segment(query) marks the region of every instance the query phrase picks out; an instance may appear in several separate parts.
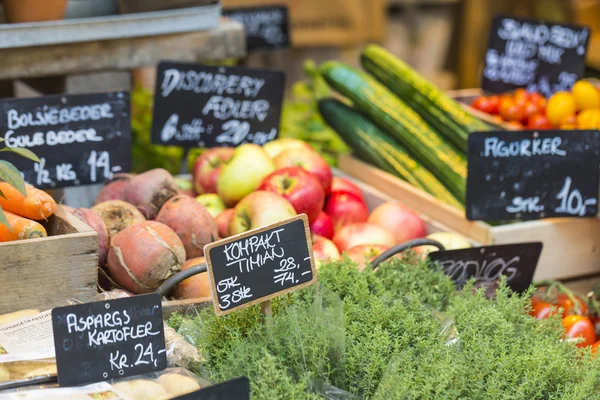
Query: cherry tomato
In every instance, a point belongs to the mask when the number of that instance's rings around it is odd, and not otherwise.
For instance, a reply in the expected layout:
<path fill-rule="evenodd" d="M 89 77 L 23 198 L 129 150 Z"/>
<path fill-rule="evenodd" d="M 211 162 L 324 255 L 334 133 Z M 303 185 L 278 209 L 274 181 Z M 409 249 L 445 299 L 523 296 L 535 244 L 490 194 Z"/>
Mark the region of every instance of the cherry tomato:
<path fill-rule="evenodd" d="M 519 88 L 514 91 L 513 96 L 515 103 L 522 105 L 526 105 L 524 104 L 529 101 L 529 94 L 525 89 Z"/>
<path fill-rule="evenodd" d="M 525 116 L 524 117 L 524 121 L 527 121 L 533 116 L 540 113 L 540 109 L 537 104 L 534 103 L 530 101 L 527 101 L 524 105 L 524 112 Z"/>
<path fill-rule="evenodd" d="M 506 121 L 521 121 L 524 116 L 524 111 L 522 106 L 517 104 L 515 101 L 507 97 L 501 99 L 499 106 L 499 113 L 502 118 Z"/>
<path fill-rule="evenodd" d="M 557 315 L 557 308 L 550 303 L 532 298 L 530 315 L 535 318 L 539 320 L 545 319 L 552 315 Z"/>
<path fill-rule="evenodd" d="M 495 115 L 498 114 L 499 110 L 500 97 L 496 95 L 493 95 L 488 97 L 489 103 L 490 101 L 491 114 Z"/>
<path fill-rule="evenodd" d="M 583 299 L 576 295 L 573 295 L 579 304 L 579 307 L 569 298 L 567 294 L 563 293 L 559 293 L 556 297 L 554 304 L 559 307 L 563 308 L 563 317 L 576 314 L 579 315 L 587 315 L 588 311 L 588 307 Z"/>
<path fill-rule="evenodd" d="M 521 122 L 517 121 L 509 121 L 505 123 L 509 126 L 514 130 L 522 130 L 525 128 L 523 124 Z"/>
<path fill-rule="evenodd" d="M 475 99 L 472 104 L 472 107 L 480 111 L 484 112 L 488 114 L 492 114 L 493 112 L 493 106 L 489 99 L 486 97 L 482 96 Z"/>
<path fill-rule="evenodd" d="M 546 105 L 546 101 L 547 102 L 545 97 L 539 93 L 535 92 L 529 94 L 529 101 L 537 105 L 540 110 L 541 110 L 545 109 Z"/>
<path fill-rule="evenodd" d="M 527 128 L 533 130 L 548 130 L 553 128 L 552 126 L 545 115 L 541 114 L 537 114 L 532 116 L 528 119 Z"/>
<path fill-rule="evenodd" d="M 577 347 L 582 347 L 591 346 L 596 340 L 596 338 L 593 325 L 588 317 L 580 315 L 570 315 L 562 319 L 562 324 L 566 331 L 566 335 L 568 339 L 575 339 L 582 338 L 583 340 L 579 339 L 577 343 Z"/>

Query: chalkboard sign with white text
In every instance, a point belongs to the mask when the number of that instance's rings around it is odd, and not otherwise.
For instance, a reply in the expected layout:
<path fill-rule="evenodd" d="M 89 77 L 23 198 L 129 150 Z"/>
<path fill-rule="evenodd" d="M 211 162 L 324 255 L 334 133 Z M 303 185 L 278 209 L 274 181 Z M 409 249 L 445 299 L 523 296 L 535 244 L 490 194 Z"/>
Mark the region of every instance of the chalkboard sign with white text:
<path fill-rule="evenodd" d="M 428 256 L 431 261 L 438 262 L 443 271 L 453 280 L 458 288 L 462 288 L 468 280 L 475 279 L 478 283 L 491 284 L 500 280 L 502 276 L 506 277 L 508 286 L 513 290 L 519 292 L 527 290 L 531 284 L 543 246 L 540 242 L 511 244 L 432 252 Z"/>
<path fill-rule="evenodd" d="M 285 77 L 284 72 L 236 67 L 218 67 L 193 64 L 162 62 L 158 66 L 154 106 L 152 140 L 153 144 L 170 145 L 186 147 L 207 147 L 228 146 L 233 147 L 246 143 L 252 143 L 261 145 L 278 138 Z"/>
<path fill-rule="evenodd" d="M 148 294 L 113 300 L 95 302 L 52 309 L 52 319 L 58 377 L 58 381 L 61 386 L 70 386 L 141 374 L 165 369 L 167 365 L 161 299 L 159 294 Z"/>
<path fill-rule="evenodd" d="M 191 393 L 173 398 L 173 400 L 250 400 L 250 383 L 248 377 L 241 377 L 232 380 L 213 385 Z"/>
<path fill-rule="evenodd" d="M 247 52 L 255 51 L 276 50 L 290 48 L 290 24 L 288 11 L 288 7 L 284 5 L 276 6 L 252 7 L 227 9 L 223 11 L 223 16 L 234 20 L 244 25 L 246 34 Z"/>
<path fill-rule="evenodd" d="M 483 71 L 482 88 L 487 92 L 502 93 L 521 86 L 532 92 L 539 92 L 546 96 L 551 96 L 554 92 L 569 90 L 576 81 L 583 76 L 585 65 L 585 58 L 591 30 L 586 27 L 510 17 L 498 16 L 492 22 L 489 44 L 485 57 L 485 63 Z"/>
<path fill-rule="evenodd" d="M 240 308 L 256 304 L 312 284 L 316 281 L 316 273 L 312 250 L 310 232 L 306 214 L 301 215 L 263 228 L 257 229 L 206 245 L 205 252 L 212 289 L 214 307 L 217 315 L 224 315 Z"/>
<path fill-rule="evenodd" d="M 527 220 L 555 217 L 593 217 L 597 214 L 600 172 L 600 131 L 579 130 L 573 131 L 558 130 L 554 131 L 496 131 L 472 133 L 469 137 L 468 146 L 468 169 L 466 201 L 466 212 L 468 220 L 500 221 Z"/>
<path fill-rule="evenodd" d="M 131 168 L 131 130 L 129 93 L 124 92 L 51 96 L 19 99 L 0 99 L 0 127 L 6 147 L 23 148 L 33 151 L 40 159 L 42 164 L 5 152 L 2 158 L 14 164 L 24 177 L 25 181 L 39 188 L 46 189 L 101 183 L 112 178 L 113 174 L 119 172 L 129 172 Z"/>

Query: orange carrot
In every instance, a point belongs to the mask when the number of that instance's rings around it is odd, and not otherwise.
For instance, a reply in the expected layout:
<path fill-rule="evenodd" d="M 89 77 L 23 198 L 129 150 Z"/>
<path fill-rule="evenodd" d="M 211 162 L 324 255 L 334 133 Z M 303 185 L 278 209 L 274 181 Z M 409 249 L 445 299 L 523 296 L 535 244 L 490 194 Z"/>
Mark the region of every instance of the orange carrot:
<path fill-rule="evenodd" d="M 28 185 L 26 188 L 27 197 L 23 196 L 17 189 L 5 182 L 0 182 L 0 191 L 5 195 L 6 199 L 0 196 L 0 207 L 4 210 L 29 219 L 38 220 L 44 220 L 51 216 L 55 211 L 56 207 L 56 203 L 52 197 L 43 191 Z"/>
<path fill-rule="evenodd" d="M 0 223 L 0 242 L 38 238 L 47 236 L 47 232 L 43 226 L 37 222 L 5 211 L 5 214 L 9 223 L 12 228 L 12 231 L 7 227 Z"/>

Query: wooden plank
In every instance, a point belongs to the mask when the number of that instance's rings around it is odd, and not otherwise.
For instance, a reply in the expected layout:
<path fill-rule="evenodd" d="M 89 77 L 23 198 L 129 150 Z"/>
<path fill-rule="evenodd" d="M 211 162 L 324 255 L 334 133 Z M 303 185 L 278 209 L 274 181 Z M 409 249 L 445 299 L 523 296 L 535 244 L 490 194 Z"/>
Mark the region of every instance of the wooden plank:
<path fill-rule="evenodd" d="M 160 60 L 203 61 L 242 57 L 245 53 L 245 39 L 242 25 L 236 22 L 223 19 L 219 28 L 213 30 L 179 34 L 78 43 L 31 48 L 24 48 L 0 50 L 0 79 L 11 79 L 80 73 L 114 69 L 128 69 L 157 64 Z"/>
<path fill-rule="evenodd" d="M 369 165 L 350 156 L 344 155 L 339 160 L 341 170 L 362 181 L 367 182 L 372 186 L 391 196 L 409 207 L 426 215 L 431 219 L 438 221 L 452 230 L 468 237 L 483 245 L 491 244 L 493 240 L 490 230 L 489 225 L 479 222 L 467 221 L 464 212 L 440 201 L 429 194 L 401 180 L 396 177 L 377 168 Z"/>
<path fill-rule="evenodd" d="M 97 294 L 97 233 L 85 224 L 66 212 L 59 205 L 56 215 L 48 220 L 48 230 L 59 235 L 36 239 L 4 243 L 0 243 L 0 294 L 0 314 L 31 308 L 43 310 L 64 304 L 65 300 L 73 297 L 84 302 Z"/>

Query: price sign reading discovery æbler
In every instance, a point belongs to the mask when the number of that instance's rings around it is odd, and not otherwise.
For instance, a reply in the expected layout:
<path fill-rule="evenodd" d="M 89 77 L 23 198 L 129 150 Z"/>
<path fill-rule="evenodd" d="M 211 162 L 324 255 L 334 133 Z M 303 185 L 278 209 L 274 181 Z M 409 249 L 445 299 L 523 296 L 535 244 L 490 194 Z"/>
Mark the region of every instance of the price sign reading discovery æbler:
<path fill-rule="evenodd" d="M 111 179 L 114 173 L 131 171 L 131 130 L 129 93 L 123 92 L 51 96 L 33 98 L 0 100 L 0 130 L 7 147 L 29 149 L 41 159 L 41 164 L 11 153 L 4 153 L 2 158 L 14 164 L 18 170 L 22 172 L 25 181 L 41 189 L 49 189 L 90 184 L 101 183 Z"/>
<path fill-rule="evenodd" d="M 58 381 L 61 386 L 71 386 L 136 375 L 165 369 L 167 365 L 161 299 L 159 294 L 146 294 L 120 299 L 95 302 L 52 309 L 52 319 L 58 376 Z"/>
<path fill-rule="evenodd" d="M 524 131 L 476 132 L 469 135 L 468 152 L 468 167 L 466 209 L 468 220 L 500 221 L 527 220 L 554 217 L 593 217 L 597 214 L 600 172 L 600 131 L 579 130 L 573 131 L 557 130 L 555 131 Z"/>
<path fill-rule="evenodd" d="M 247 143 L 262 145 L 278 137 L 283 97 L 285 76 L 284 72 L 236 67 L 218 67 L 193 64 L 162 62 L 158 66 L 153 118 L 152 143 L 185 147 L 212 147 L 225 146 L 234 147 Z"/>
<path fill-rule="evenodd" d="M 211 283 L 214 307 L 217 315 L 225 315 L 240 308 L 267 301 L 273 298 L 316 282 L 316 270 L 312 251 L 310 231 L 307 216 L 303 214 L 287 220 L 206 245 L 204 251 Z"/>

